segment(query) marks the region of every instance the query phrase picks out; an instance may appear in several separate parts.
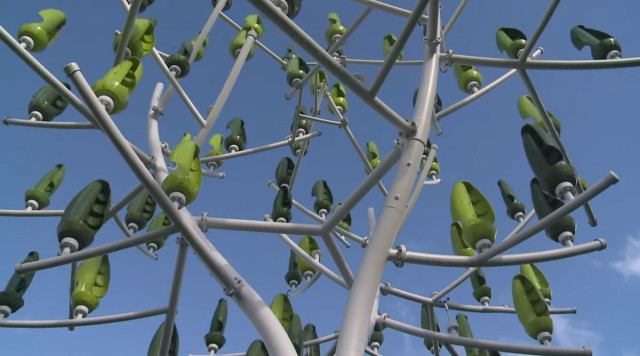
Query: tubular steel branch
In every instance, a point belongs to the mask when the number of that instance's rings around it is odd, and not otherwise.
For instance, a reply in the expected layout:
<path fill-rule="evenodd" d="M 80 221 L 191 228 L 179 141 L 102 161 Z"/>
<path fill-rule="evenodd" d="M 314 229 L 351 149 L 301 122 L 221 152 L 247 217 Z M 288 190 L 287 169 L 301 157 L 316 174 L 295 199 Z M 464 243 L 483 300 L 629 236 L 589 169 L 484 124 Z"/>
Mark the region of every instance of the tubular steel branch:
<path fill-rule="evenodd" d="M 338 340 L 336 354 L 347 356 L 362 355 L 367 341 L 367 327 L 375 297 L 386 262 L 387 251 L 393 244 L 401 226 L 402 216 L 409 198 L 410 191 L 417 176 L 417 171 L 427 140 L 434 108 L 435 92 L 437 84 L 439 63 L 437 53 L 439 44 L 437 40 L 439 33 L 439 1 L 433 0 L 429 2 L 428 14 L 431 20 L 428 24 L 426 43 L 424 55 L 425 59 L 413 120 L 416 125 L 416 136 L 408 140 L 404 145 L 395 176 L 376 226 L 359 268 L 346 306 L 341 328 L 341 336 Z"/>

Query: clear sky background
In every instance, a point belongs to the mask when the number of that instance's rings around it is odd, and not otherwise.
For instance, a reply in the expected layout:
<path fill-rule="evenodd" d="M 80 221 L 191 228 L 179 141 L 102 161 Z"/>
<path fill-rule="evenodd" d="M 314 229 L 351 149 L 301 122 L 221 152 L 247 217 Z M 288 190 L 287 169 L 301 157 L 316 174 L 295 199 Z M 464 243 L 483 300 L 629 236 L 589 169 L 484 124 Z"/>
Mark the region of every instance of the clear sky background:
<path fill-rule="evenodd" d="M 612 169 L 622 181 L 591 202 L 600 225 L 589 227 L 582 208 L 572 214 L 578 224 L 576 244 L 603 237 L 609 242 L 607 250 L 566 260 L 538 264 L 554 290 L 553 307 L 577 307 L 577 315 L 554 316 L 553 346 L 593 346 L 596 355 L 639 355 L 634 322 L 640 314 L 636 305 L 640 272 L 640 232 L 637 222 L 638 173 L 637 156 L 637 68 L 593 71 L 533 71 L 529 73 L 548 110 L 562 121 L 562 139 L 581 177 L 593 184 Z M 498 242 L 516 226 L 506 215 L 496 181 L 505 178 L 530 209 L 529 182 L 533 175 L 522 149 L 517 99 L 527 91 L 517 75 L 487 95 L 442 120 L 443 135 L 430 137 L 439 146 L 442 184 L 424 189 L 414 211 L 395 242 L 413 251 L 451 254 L 449 198 L 454 182 L 468 179 L 489 198 L 497 215 Z M 114 203 L 138 183 L 106 136 L 97 131 L 67 131 L 2 125 L 0 129 L 0 164 L 3 168 L 0 209 L 23 209 L 23 194 L 57 163 L 66 164 L 67 174 L 48 208 L 63 210 L 76 193 L 96 178 L 110 181 Z M 66 12 L 67 24 L 51 47 L 34 56 L 58 77 L 64 80 L 63 65 L 77 61 L 90 84 L 101 78 L 113 64 L 113 32 L 123 26 L 126 14 L 118 1 L 32 0 L 0 3 L 0 24 L 15 36 L 22 23 L 38 21 L 37 11 L 53 6 Z M 236 116 L 244 119 L 250 148 L 282 140 L 287 136 L 296 102 L 283 100 L 290 88 L 279 65 L 256 47 L 255 56 L 248 61 L 212 133 L 229 134 L 224 125 Z M 163 316 L 115 325 L 52 329 L 0 329 L 1 355 L 143 355 Z M 188 208 L 195 215 L 207 211 L 210 216 L 261 220 L 270 211 L 275 193 L 267 186 L 281 157 L 292 155 L 287 147 L 224 162 L 225 179 L 204 179 L 198 200 Z M 607 32 L 621 40 L 623 58 L 638 57 L 636 18 L 640 4 L 630 1 L 611 2 L 584 1 L 561 3 L 537 45 L 545 49 L 541 59 L 591 59 L 588 47 L 579 52 L 570 44 L 569 31 L 577 23 Z M 111 254 L 111 287 L 92 317 L 160 307 L 167 304 L 177 248 L 173 235 L 154 262 L 134 249 Z M 446 47 L 456 53 L 504 58 L 495 45 L 495 32 L 500 26 L 516 27 L 531 35 L 549 2 L 471 1 L 446 39 Z M 274 234 L 209 230 L 207 237 L 267 302 L 288 289 L 284 280 L 290 252 Z M 324 134 L 311 142 L 293 191 L 293 198 L 312 208 L 311 186 L 318 179 L 327 180 L 336 202 L 346 198 L 365 176 L 364 167 L 340 128 L 315 124 Z M 181 355 L 207 354 L 203 338 L 222 290 L 194 255 L 189 253 L 177 319 Z M 14 265 L 35 249 L 43 258 L 57 255 L 56 227 L 60 218 L 1 218 L 0 285 L 11 277 Z M 237 32 L 220 19 L 212 30 L 204 58 L 194 66 L 182 85 L 202 114 L 214 102 L 234 61 L 227 50 Z M 210 1 L 159 0 L 140 16 L 158 18 L 156 48 L 171 54 L 200 30 L 212 9 Z M 17 320 L 63 319 L 67 317 L 69 267 L 62 267 L 38 272 L 25 296 L 25 307 L 10 318 Z M 339 329 L 348 294 L 324 277 L 313 288 L 291 300 L 304 325 L 312 321 L 321 336 Z M 30 97 L 45 83 L 4 46 L 0 46 L 4 88 L 0 96 L 1 115 L 27 119 Z M 128 110 L 112 116 L 125 137 L 146 151 L 146 114 L 154 84 L 166 81 L 152 57 L 145 57 L 143 79 L 131 97 Z M 374 10 L 343 48 L 348 59 L 383 59 L 382 39 L 387 33 L 400 34 L 404 19 Z M 396 287 L 427 296 L 448 284 L 465 270 L 409 265 L 399 269 L 389 263 L 382 280 Z M 361 146 L 373 139 L 386 156 L 398 131 L 349 92 L 348 122 Z M 347 28 L 365 8 L 360 4 L 336 0 L 306 1 L 295 21 L 325 47 L 326 14 L 335 10 Z M 419 66 L 396 66 L 378 96 L 406 119 L 412 116 L 412 98 L 421 70 Z M 468 314 L 476 338 L 534 344 L 513 314 Z M 185 132 L 197 134 L 199 127 L 176 95 L 160 121 L 160 137 L 174 147 Z M 244 352 L 257 333 L 237 306 L 230 302 L 227 343 L 221 352 Z M 519 266 L 484 269 L 493 292 L 492 305 L 512 305 L 511 280 Z M 387 355 L 428 354 L 420 339 L 387 329 L 380 353 Z M 381 297 L 379 310 L 411 325 L 420 325 L 420 305 L 391 296 Z M 352 213 L 354 233 L 367 237 L 366 207 L 382 210 L 383 196 L 374 188 Z M 446 107 L 466 97 L 457 87 L 452 69 L 438 77 L 438 92 Z M 291 40 L 266 19 L 263 42 L 279 55 L 284 55 Z M 540 233 L 511 252 L 548 250 L 562 247 Z M 416 28 L 404 51 L 404 59 L 423 59 L 422 29 Z M 112 220 L 96 235 L 95 246 L 125 238 Z M 241 25 L 245 16 L 257 12 L 247 3 L 236 0 L 227 14 Z M 476 304 L 468 281 L 449 295 L 454 302 Z M 364 251 L 356 243 L 343 250 L 355 274 Z M 348 64 L 348 71 L 365 74 L 370 85 L 379 67 Z M 505 69 L 479 68 L 486 84 L 505 73 Z M 56 121 L 86 122 L 71 106 Z M 442 22 L 448 21 L 458 2 L 442 1 Z M 311 223 L 305 215 L 294 210 L 293 222 Z M 323 263 L 336 270 L 323 244 Z M 311 107 L 312 97 L 305 87 L 302 103 Z M 437 311 L 443 329 L 446 325 L 446 313 Z M 395 5 L 411 8 L 414 2 L 394 1 Z M 332 117 L 323 101 L 321 117 Z M 389 187 L 393 169 L 383 181 Z M 309 62 L 311 58 L 299 49 L 299 54 Z"/>

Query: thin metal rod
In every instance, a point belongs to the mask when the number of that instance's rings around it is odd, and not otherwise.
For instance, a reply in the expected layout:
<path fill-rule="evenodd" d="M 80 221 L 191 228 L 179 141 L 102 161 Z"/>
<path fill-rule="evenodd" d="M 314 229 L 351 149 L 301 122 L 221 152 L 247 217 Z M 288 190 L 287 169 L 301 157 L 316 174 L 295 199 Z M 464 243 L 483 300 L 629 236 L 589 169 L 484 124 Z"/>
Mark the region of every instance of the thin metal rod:
<path fill-rule="evenodd" d="M 422 304 L 432 304 L 434 307 L 445 308 L 444 303 L 440 302 L 435 302 L 433 299 L 392 287 L 389 283 L 385 283 L 380 286 L 381 293 L 384 295 L 390 294 L 404 299 Z M 448 300 L 447 305 L 449 309 L 469 312 L 484 313 L 505 313 L 514 314 L 516 313 L 515 308 L 511 308 L 506 306 L 484 306 L 460 304 L 449 301 Z M 576 308 L 550 308 L 550 314 L 574 314 L 577 312 Z"/>
<path fill-rule="evenodd" d="M 303 342 L 303 347 L 307 347 L 315 345 L 320 344 L 333 340 L 337 339 L 339 336 L 339 332 L 334 332 L 334 333 L 321 337 L 320 337 L 316 339 L 310 340 Z"/>
<path fill-rule="evenodd" d="M 133 320 L 150 317 L 166 313 L 167 309 L 166 307 L 157 308 L 143 311 L 138 311 L 113 315 L 96 317 L 89 317 L 80 319 L 48 320 L 39 321 L 37 320 L 0 320 L 0 328 L 50 328 L 73 327 L 77 327 L 113 323 Z"/>
<path fill-rule="evenodd" d="M 519 72 L 528 90 L 535 105 L 539 112 L 547 130 L 553 140 L 560 150 L 566 161 L 569 165 L 573 165 L 566 150 L 561 140 L 557 131 L 553 125 L 546 109 L 536 89 L 526 71 L 523 70 Z M 589 224 L 592 226 L 597 226 L 597 220 L 588 201 L 584 206 L 585 212 L 587 216 Z M 583 194 L 582 184 L 577 183 L 575 188 L 579 194 Z"/>
<path fill-rule="evenodd" d="M 376 96 L 382 85 L 387 77 L 393 66 L 398 60 L 398 58 L 412 33 L 413 33 L 426 7 L 429 0 L 419 0 L 416 4 L 411 14 L 408 18 L 400 35 L 395 43 L 391 48 L 382 66 L 378 72 L 374 80 L 369 88 L 370 96 Z"/>
<path fill-rule="evenodd" d="M 371 172 L 354 190 L 342 203 L 339 208 L 330 215 L 322 226 L 323 230 L 330 230 L 337 226 L 337 225 L 358 203 L 389 170 L 394 166 L 401 154 L 401 150 L 398 145 L 394 145 L 393 149 L 381 162 L 378 167 Z"/>
<path fill-rule="evenodd" d="M 199 33 L 193 46 L 193 50 L 189 58 L 189 64 L 193 63 L 198 53 L 202 47 L 205 41 L 220 13 L 227 3 L 227 0 L 218 0 L 214 8 L 207 21 Z"/>
<path fill-rule="evenodd" d="M 292 200 L 292 205 L 309 217 L 319 222 L 324 223 L 325 219 L 309 209 L 294 199 L 290 199 Z M 367 240 L 349 231 L 344 230 L 337 225 L 332 231 L 337 234 L 344 236 L 353 240 L 366 247 Z M 269 186 L 276 192 L 280 190 L 274 182 L 270 181 Z M 305 234 L 316 235 L 316 234 L 305 233 Z M 291 233 L 290 231 L 285 233 Z"/>
<path fill-rule="evenodd" d="M 71 298 L 76 285 L 75 276 L 77 271 L 77 267 L 76 262 L 72 262 L 70 266 L 69 290 L 68 309 L 68 319 L 73 320 L 71 319 L 75 319 L 73 303 Z M 72 331 L 74 330 L 74 326 L 69 326 L 67 330 Z"/>
<path fill-rule="evenodd" d="M 367 65 L 374 65 L 376 66 L 384 64 L 384 60 L 359 59 L 351 58 L 346 58 L 344 62 L 348 64 Z M 402 61 L 398 61 L 394 64 L 397 66 L 423 66 L 423 60 L 407 60 L 403 59 Z"/>
<path fill-rule="evenodd" d="M 189 97 L 183 89 L 177 80 L 172 72 L 168 68 L 156 49 L 154 47 L 151 52 L 152 56 L 158 65 L 165 76 L 169 81 L 174 91 L 178 93 L 178 94 L 183 101 L 188 110 L 189 110 L 200 126 L 204 126 L 205 120 L 199 112 Z M 166 104 L 166 102 L 161 101 L 158 105 L 156 115 L 160 115 L 163 111 Z M 165 95 L 162 99 L 163 99 L 167 102 L 169 97 Z"/>
<path fill-rule="evenodd" d="M 59 217 L 64 214 L 64 210 L 29 210 L 31 211 L 23 210 L 8 210 L 2 209 L 4 210 L 0 210 L 0 216 L 23 217 Z"/>
<path fill-rule="evenodd" d="M 201 163 L 206 163 L 229 159 L 244 156 L 255 153 L 262 152 L 273 149 L 286 146 L 294 142 L 302 141 L 306 141 L 312 138 L 317 137 L 322 135 L 322 131 L 315 131 L 308 134 L 296 137 L 291 140 L 286 139 L 281 141 L 257 147 L 247 149 L 230 153 L 218 155 L 219 156 L 205 157 L 201 158 Z"/>
<path fill-rule="evenodd" d="M 256 39 L 255 44 L 262 50 L 270 57 L 278 62 L 280 66 L 285 66 L 286 62 L 282 59 L 265 45 L 263 43 Z M 220 17 L 231 26 L 238 31 L 242 30 L 242 26 L 240 26 L 225 14 L 220 12 Z"/>
<path fill-rule="evenodd" d="M 455 267 L 492 267 L 514 265 L 543 262 L 557 260 L 602 250 L 607 247 L 605 239 L 597 239 L 587 243 L 562 248 L 536 252 L 496 256 L 488 260 L 481 260 L 477 258 L 483 255 L 471 257 L 461 256 L 452 256 L 423 253 L 407 251 L 405 257 L 401 260 L 405 263 Z M 397 250 L 390 250 L 389 255 L 389 260 L 397 260 Z"/>
<path fill-rule="evenodd" d="M 369 7 L 377 9 L 388 13 L 394 15 L 402 17 L 408 17 L 412 15 L 412 11 L 402 8 L 391 5 L 380 1 L 372 0 L 351 0 L 351 1 L 359 3 Z M 423 24 L 428 22 L 428 15 L 421 15 L 420 22 Z"/>
<path fill-rule="evenodd" d="M 196 136 L 195 142 L 201 147 L 217 120 L 235 84 L 246 61 L 250 51 L 254 44 L 257 34 L 254 30 L 250 30 L 247 35 L 239 53 L 218 96 L 205 121 L 205 125 Z"/>
<path fill-rule="evenodd" d="M 335 240 L 331 237 L 329 233 L 323 233 L 321 236 L 333 260 L 349 288 L 353 285 L 354 277 L 353 273 L 342 253 L 339 248 Z"/>
<path fill-rule="evenodd" d="M 55 267 L 84 260 L 89 258 L 103 255 L 133 247 L 137 245 L 152 241 L 160 237 L 170 235 L 177 232 L 178 228 L 172 225 L 127 239 L 123 239 L 110 243 L 95 247 L 85 249 L 71 253 L 26 263 L 20 263 L 15 266 L 15 271 L 19 273 L 27 273 Z"/>
<path fill-rule="evenodd" d="M 511 238 L 516 234 L 522 230 L 533 218 L 536 214 L 535 209 L 532 209 L 525 217 L 525 218 L 520 221 L 517 226 L 513 229 L 511 233 L 504 238 L 503 241 Z"/>
<path fill-rule="evenodd" d="M 520 62 L 527 62 L 527 57 L 533 48 L 536 44 L 554 13 L 556 9 L 560 2 L 560 0 L 553 0 L 549 5 L 544 14 L 541 20 L 533 34 L 528 38 L 526 45 L 522 51 L 519 58 L 518 58 Z"/>
<path fill-rule="evenodd" d="M 470 338 L 451 335 L 427 330 L 402 323 L 391 319 L 387 317 L 381 322 L 386 326 L 390 328 L 422 338 L 444 343 L 465 346 L 474 347 L 491 350 L 521 354 L 544 355 L 588 355 L 592 355 L 591 349 L 586 347 L 580 348 L 571 348 L 547 346 L 543 346 L 523 345 L 511 343 Z"/>
<path fill-rule="evenodd" d="M 123 30 L 121 34 L 120 40 L 118 44 L 115 52 L 115 56 L 113 64 L 114 67 L 120 63 L 124 58 L 127 47 L 132 34 L 135 27 L 135 21 L 141 5 L 142 0 L 132 0 L 130 7 L 126 10 L 128 12 Z"/>
<path fill-rule="evenodd" d="M 628 58 L 624 58 L 613 61 L 593 60 L 543 60 L 529 61 L 522 63 L 514 59 L 497 58 L 472 56 L 456 54 L 440 54 L 441 60 L 450 64 L 462 64 L 501 68 L 536 70 L 583 70 L 606 69 L 623 68 L 636 67 L 640 66 L 640 57 Z M 398 64 L 411 65 L 415 65 L 419 62 L 407 61 L 403 60 Z M 369 63 L 372 64 L 381 64 L 379 63 Z"/>
<path fill-rule="evenodd" d="M 235 219 L 206 217 L 206 227 L 210 228 L 228 230 L 246 231 L 272 233 L 286 233 L 300 235 L 320 235 L 322 230 L 321 226 L 308 224 L 287 223 L 285 224 L 281 223 L 250 220 Z M 201 226 L 203 221 L 202 217 L 192 217 L 193 221 Z"/>
<path fill-rule="evenodd" d="M 202 47 L 202 46 L 222 9 L 225 5 L 227 0 L 221 0 L 216 3 L 212 12 L 207 21 L 198 35 L 193 45 L 192 52 L 188 60 L 190 66 L 192 64 Z M 177 86 L 170 86 L 162 97 L 158 106 L 159 110 L 162 112 L 175 91 L 174 87 L 182 91 L 182 89 L 179 85 L 181 79 L 176 79 Z M 204 124 L 204 119 L 195 108 L 186 94 L 184 94 L 187 99 L 183 99 L 183 100 L 202 127 Z M 175 76 L 169 71 L 170 76 L 169 78 L 170 82 Z"/>
<path fill-rule="evenodd" d="M 443 343 L 443 345 L 447 350 L 450 354 L 452 356 L 460 356 L 458 352 L 454 349 L 452 345 L 447 343 Z"/>
<path fill-rule="evenodd" d="M 308 254 L 301 248 L 289 237 L 285 234 L 277 234 L 289 248 L 298 256 L 304 260 L 325 275 L 330 279 L 339 285 L 346 289 L 349 289 L 349 285 L 342 278 Z M 271 220 L 270 218 L 267 219 Z"/>
<path fill-rule="evenodd" d="M 161 338 L 159 355 L 164 356 L 168 355 L 170 344 L 172 338 L 179 299 L 181 291 L 183 277 L 185 268 L 188 249 L 188 245 L 182 238 L 178 238 L 178 245 L 179 245 L 174 272 L 166 314 L 164 324 L 163 333 Z"/>
<path fill-rule="evenodd" d="M 367 347 L 365 347 L 364 352 L 369 355 L 372 356 L 383 356 L 383 355 Z"/>
<path fill-rule="evenodd" d="M 327 51 L 328 53 L 332 54 L 345 43 L 350 36 L 359 26 L 369 14 L 373 8 L 368 7 L 360 14 L 347 30 L 337 41 L 333 42 Z M 285 99 L 289 100 L 294 94 L 297 89 L 303 87 L 321 68 L 320 64 L 315 64 L 313 68 L 298 82 L 296 84 L 294 88 L 285 94 Z"/>
<path fill-rule="evenodd" d="M 440 291 L 433 295 L 432 295 L 431 299 L 435 301 L 439 301 L 441 299 L 447 294 L 458 286 L 470 277 L 477 271 L 478 267 L 472 267 L 467 269 L 467 271 Z"/>
<path fill-rule="evenodd" d="M 468 0 L 462 0 L 454 12 L 451 18 L 447 24 L 445 26 L 442 32 L 442 37 L 445 38 L 459 17 L 462 13 L 465 7 L 468 2 Z"/>
<path fill-rule="evenodd" d="M 138 194 L 144 190 L 144 186 L 142 184 L 138 184 L 129 192 L 117 203 L 112 205 L 108 212 L 105 215 L 104 221 L 107 221 L 116 214 Z"/>
<path fill-rule="evenodd" d="M 342 124 L 338 121 L 327 119 L 317 117 L 308 115 L 300 114 L 299 113 L 299 117 L 310 120 L 322 123 L 324 123 L 338 126 Z"/>
<path fill-rule="evenodd" d="M 288 290 L 286 294 L 289 296 L 296 296 L 301 294 L 313 286 L 322 275 L 322 273 L 318 271 L 316 271 L 311 278 L 307 279 L 305 279 L 305 281 L 304 285 L 296 287 L 294 290 Z M 320 256 L 315 255 L 318 257 Z"/>
<path fill-rule="evenodd" d="M 184 237 L 198 257 L 216 279 L 239 306 L 252 323 L 264 342 L 270 354 L 286 356 L 295 356 L 296 353 L 286 333 L 275 316 L 257 292 L 249 285 L 217 250 L 192 221 L 192 217 L 186 208 L 177 209 L 134 152 L 95 95 L 81 73 L 77 64 L 71 63 L 65 67 L 65 72 L 74 84 L 103 128 L 105 132 L 136 176 L 174 224 L 179 228 Z"/>
<path fill-rule="evenodd" d="M 371 97 L 367 89 L 349 72 L 343 67 L 312 38 L 295 23 L 287 17 L 276 7 L 268 0 L 249 0 L 254 6 L 268 18 L 304 50 L 313 57 L 325 68 L 365 103 L 387 120 L 402 132 L 409 133 L 413 131 L 412 125 L 390 108 L 382 101 L 376 97 Z"/>
<path fill-rule="evenodd" d="M 405 142 L 395 176 L 369 244 L 365 251 L 347 302 L 341 328 L 341 336 L 338 340 L 337 355 L 349 356 L 362 355 L 368 338 L 367 328 L 374 301 L 385 266 L 389 248 L 393 245 L 400 228 L 402 214 L 406 207 L 411 189 L 416 179 L 420 161 L 429 135 L 430 123 L 433 115 L 435 95 L 437 85 L 439 62 L 437 54 L 439 44 L 437 40 L 439 36 L 439 0 L 431 0 L 428 5 L 428 13 L 431 19 L 428 23 L 424 55 L 425 59 L 413 119 L 415 124 L 416 134 Z M 337 217 L 344 204 L 331 217 Z M 332 227 L 327 219 L 326 226 Z M 379 166 L 368 178 L 374 175 Z"/>
<path fill-rule="evenodd" d="M 328 92 L 324 94 L 327 100 L 327 101 L 332 109 L 333 113 L 337 116 L 341 123 L 340 126 L 344 131 L 359 157 L 365 166 L 365 170 L 368 174 L 374 170 L 367 158 L 365 154 L 362 150 L 348 124 L 348 120 L 342 116 L 332 97 L 331 97 Z M 384 197 L 388 196 L 388 192 L 381 180 L 376 183 Z"/>
<path fill-rule="evenodd" d="M 113 215 L 114 219 L 127 238 L 129 238 L 133 237 L 133 232 L 127 227 L 125 223 L 120 216 L 116 214 L 117 215 Z M 158 256 L 147 249 L 146 246 L 140 245 L 136 245 L 136 247 L 140 252 L 154 260 L 158 260 Z"/>
<path fill-rule="evenodd" d="M 472 94 L 467 96 L 463 99 L 452 105 L 442 110 L 436 114 L 436 118 L 440 120 L 444 117 L 458 110 L 485 95 L 490 91 L 494 89 L 507 80 L 517 74 L 517 69 L 510 70 L 500 77 L 487 85 L 484 86 L 476 92 Z M 543 49 L 539 48 L 530 56 L 533 60 L 543 53 Z"/>
<path fill-rule="evenodd" d="M 99 129 L 95 124 L 88 122 L 83 123 L 79 122 L 64 122 L 42 121 L 35 121 L 16 118 L 6 117 L 1 121 L 6 125 L 22 126 L 43 128 L 75 130 L 80 129 Z"/>

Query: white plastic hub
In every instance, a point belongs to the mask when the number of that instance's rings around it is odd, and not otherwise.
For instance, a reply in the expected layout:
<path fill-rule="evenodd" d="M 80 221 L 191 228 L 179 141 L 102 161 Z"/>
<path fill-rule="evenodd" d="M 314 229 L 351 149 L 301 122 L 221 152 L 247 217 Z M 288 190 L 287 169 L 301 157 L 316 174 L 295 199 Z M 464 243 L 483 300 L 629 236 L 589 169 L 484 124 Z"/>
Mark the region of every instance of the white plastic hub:
<path fill-rule="evenodd" d="M 547 306 L 551 306 L 551 300 L 547 298 L 544 298 L 544 300 L 547 305 Z"/>
<path fill-rule="evenodd" d="M 133 223 L 129 223 L 131 224 L 128 224 L 127 228 L 132 232 L 130 233 L 135 233 L 137 232 L 139 228 L 138 228 L 137 224 Z"/>
<path fill-rule="evenodd" d="M 486 239 L 480 239 L 476 244 L 476 250 L 480 253 L 481 253 L 488 249 L 492 247 L 492 244 L 490 240 Z"/>
<path fill-rule="evenodd" d="M 239 151 L 239 147 L 236 145 L 230 145 L 229 148 L 229 150 L 231 153 Z"/>
<path fill-rule="evenodd" d="M 111 113 L 114 107 L 114 103 L 112 99 L 108 96 L 104 95 L 102 95 L 98 97 L 98 99 L 103 106 L 104 106 L 107 113 Z"/>
<path fill-rule="evenodd" d="M 296 135 L 297 137 L 302 136 L 306 134 L 306 131 L 303 129 L 302 128 L 298 128 L 296 131 Z"/>
<path fill-rule="evenodd" d="M 79 305 L 75 307 L 74 312 L 76 319 L 80 319 L 84 318 L 88 315 L 89 311 L 87 307 L 83 305 Z"/>
<path fill-rule="evenodd" d="M 18 42 L 24 46 L 25 50 L 29 51 L 33 48 L 34 44 L 34 43 L 33 39 L 27 36 L 23 36 L 18 39 Z"/>
<path fill-rule="evenodd" d="M 520 49 L 517 53 L 517 57 L 520 58 L 524 50 L 525 49 Z"/>
<path fill-rule="evenodd" d="M 69 248 L 70 252 L 74 252 L 78 250 L 79 245 L 78 241 L 74 238 L 70 237 L 66 237 L 61 240 L 60 245 L 60 249 L 62 252 L 65 248 Z"/>
<path fill-rule="evenodd" d="M 485 296 L 480 299 L 480 303 L 485 306 L 488 306 L 490 301 L 490 298 L 486 296 Z"/>
<path fill-rule="evenodd" d="M 156 244 L 152 242 L 147 245 L 148 249 L 151 253 L 153 253 L 158 250 L 158 248 L 157 244 Z"/>
<path fill-rule="evenodd" d="M 608 53 L 606 57 L 608 59 L 618 59 L 622 58 L 621 52 L 617 51 L 618 50 L 613 50 Z"/>
<path fill-rule="evenodd" d="M 547 332 L 542 332 L 537 335 L 537 339 L 541 345 L 542 344 L 543 344 L 551 342 L 552 338 L 551 334 Z"/>
<path fill-rule="evenodd" d="M 38 202 L 34 200 L 29 200 L 25 203 L 25 207 L 34 210 L 38 210 L 39 206 Z"/>
<path fill-rule="evenodd" d="M 560 199 L 565 199 L 566 192 L 567 193 L 571 193 L 572 195 L 575 190 L 574 186 L 569 182 L 563 182 L 558 184 L 555 188 L 555 192 L 556 196 Z"/>
<path fill-rule="evenodd" d="M 178 192 L 173 192 L 169 194 L 169 197 L 172 202 L 177 203 L 179 209 L 183 208 L 185 206 L 186 200 L 185 196 L 182 193 Z"/>
<path fill-rule="evenodd" d="M 310 280 L 313 276 L 315 274 L 311 271 L 306 271 L 303 275 L 303 276 L 306 280 Z"/>
<path fill-rule="evenodd" d="M 296 78 L 292 80 L 292 86 L 296 88 L 298 88 L 298 86 L 301 81 L 301 79 L 297 78 Z"/>
<path fill-rule="evenodd" d="M 169 70 L 173 73 L 174 77 L 179 77 L 181 73 L 181 70 L 179 66 L 175 65 L 171 65 L 169 68 Z"/>
<path fill-rule="evenodd" d="M 216 344 L 210 344 L 206 347 L 208 347 L 208 351 L 211 352 L 215 353 L 216 352 L 219 350 L 219 346 Z"/>
<path fill-rule="evenodd" d="M 32 121 L 42 121 L 43 117 L 41 113 L 37 111 L 31 111 L 30 114 L 29 119 Z"/>
<path fill-rule="evenodd" d="M 574 241 L 574 236 L 571 232 L 567 231 L 565 231 L 558 235 L 558 240 L 562 245 L 567 246 L 572 246 Z"/>
<path fill-rule="evenodd" d="M 289 287 L 293 290 L 295 290 L 298 285 L 298 282 L 294 280 L 293 280 L 289 282 Z"/>
<path fill-rule="evenodd" d="M 458 324 L 454 322 L 450 322 L 447 326 L 447 332 L 450 334 L 456 335 L 458 332 L 459 328 Z"/>
<path fill-rule="evenodd" d="M 470 93 L 474 93 L 478 91 L 480 89 L 480 85 L 477 81 L 473 81 L 467 84 L 467 91 Z"/>
<path fill-rule="evenodd" d="M 334 44 L 341 39 L 343 35 L 341 34 L 337 34 L 333 35 L 331 39 L 332 45 Z"/>
<path fill-rule="evenodd" d="M 523 220 L 525 215 L 521 212 L 518 212 L 514 215 L 514 219 L 518 221 L 521 221 L 522 218 Z"/>
<path fill-rule="evenodd" d="M 286 223 L 287 222 L 285 218 L 281 217 L 277 219 L 276 222 L 282 223 Z"/>
<path fill-rule="evenodd" d="M 11 308 L 5 305 L 0 305 L 0 316 L 2 316 L 5 318 L 7 318 L 11 313 L 12 312 Z"/>

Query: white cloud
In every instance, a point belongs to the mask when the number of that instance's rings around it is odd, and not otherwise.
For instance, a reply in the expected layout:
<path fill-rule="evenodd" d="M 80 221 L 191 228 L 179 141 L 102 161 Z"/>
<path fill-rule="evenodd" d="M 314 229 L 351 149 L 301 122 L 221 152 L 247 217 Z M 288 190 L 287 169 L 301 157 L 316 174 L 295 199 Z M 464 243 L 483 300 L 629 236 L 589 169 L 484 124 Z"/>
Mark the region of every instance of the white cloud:
<path fill-rule="evenodd" d="M 575 319 L 567 316 L 557 315 L 552 316 L 554 328 L 553 333 L 552 345 L 566 347 L 582 347 L 584 346 L 592 348 L 594 355 L 599 355 L 597 350 L 602 341 L 601 335 L 587 323 Z"/>
<path fill-rule="evenodd" d="M 618 261 L 612 263 L 612 267 L 626 278 L 632 277 L 636 277 L 640 278 L 640 238 L 628 237 L 624 252 L 624 256 L 622 260 Z"/>

